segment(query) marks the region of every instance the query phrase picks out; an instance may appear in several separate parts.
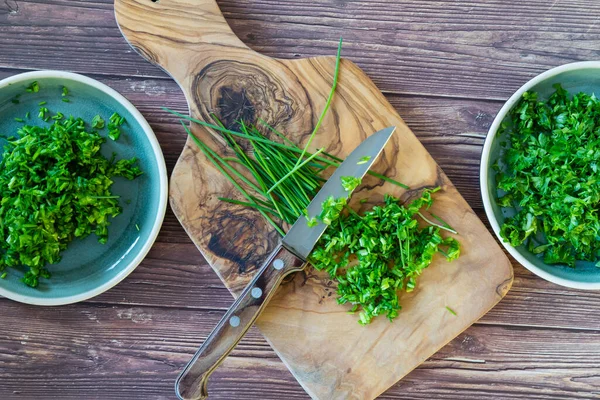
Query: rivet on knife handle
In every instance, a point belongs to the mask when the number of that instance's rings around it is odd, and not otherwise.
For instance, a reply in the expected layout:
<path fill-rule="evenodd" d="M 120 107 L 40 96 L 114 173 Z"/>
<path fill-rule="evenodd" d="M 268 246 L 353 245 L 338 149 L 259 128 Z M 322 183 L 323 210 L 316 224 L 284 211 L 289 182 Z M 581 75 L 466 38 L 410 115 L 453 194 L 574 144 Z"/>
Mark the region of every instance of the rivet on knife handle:
<path fill-rule="evenodd" d="M 254 279 L 245 289 L 208 337 L 196 354 L 180 375 L 176 382 L 176 391 L 179 398 L 185 400 L 193 400 L 204 399 L 208 397 L 207 386 L 209 376 L 234 348 L 254 322 L 285 276 L 291 273 L 302 269 L 304 262 L 283 247 L 279 245 L 260 269 Z"/>

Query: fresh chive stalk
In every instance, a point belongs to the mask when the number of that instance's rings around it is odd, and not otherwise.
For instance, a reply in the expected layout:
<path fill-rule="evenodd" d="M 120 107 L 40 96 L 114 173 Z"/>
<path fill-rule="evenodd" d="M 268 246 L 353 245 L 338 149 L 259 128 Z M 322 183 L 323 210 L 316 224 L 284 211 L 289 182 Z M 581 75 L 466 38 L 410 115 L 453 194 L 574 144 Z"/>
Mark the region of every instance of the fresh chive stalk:
<path fill-rule="evenodd" d="M 322 122 L 326 113 L 328 110 L 332 101 L 335 90 L 337 86 L 341 56 L 342 39 L 340 38 L 337 51 L 333 82 L 329 95 L 324 108 L 317 123 L 314 128 L 298 160 L 296 165 L 299 165 L 303 158 Z"/>

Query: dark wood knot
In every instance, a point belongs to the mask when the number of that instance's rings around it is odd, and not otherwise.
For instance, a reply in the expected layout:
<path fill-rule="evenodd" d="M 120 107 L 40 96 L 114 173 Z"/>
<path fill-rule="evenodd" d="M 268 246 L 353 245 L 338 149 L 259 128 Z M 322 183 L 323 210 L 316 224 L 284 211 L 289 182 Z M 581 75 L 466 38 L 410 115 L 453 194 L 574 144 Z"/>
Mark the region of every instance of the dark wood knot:
<path fill-rule="evenodd" d="M 203 119 L 211 122 L 213 114 L 227 127 L 231 129 L 239 129 L 238 122 L 243 121 L 246 125 L 258 124 L 259 120 L 265 121 L 270 125 L 284 132 L 289 127 L 309 131 L 311 126 L 312 112 L 304 89 L 297 80 L 289 80 L 290 76 L 281 76 L 281 72 L 270 73 L 265 67 L 245 62 L 229 60 L 219 60 L 206 65 L 195 77 L 192 86 L 192 94 Z M 294 132 L 291 134 L 302 134 L 306 132 Z M 292 74 L 288 72 L 283 75 Z"/>
<path fill-rule="evenodd" d="M 214 210 L 211 217 L 211 231 L 215 233 L 209 238 L 207 246 L 209 251 L 218 257 L 232 262 L 238 270 L 232 273 L 240 275 L 254 271 L 263 263 L 266 255 L 275 248 L 279 238 L 278 233 L 266 225 L 261 215 L 245 208 L 226 203 L 220 202 Z M 269 234 L 263 233 L 273 231 Z"/>

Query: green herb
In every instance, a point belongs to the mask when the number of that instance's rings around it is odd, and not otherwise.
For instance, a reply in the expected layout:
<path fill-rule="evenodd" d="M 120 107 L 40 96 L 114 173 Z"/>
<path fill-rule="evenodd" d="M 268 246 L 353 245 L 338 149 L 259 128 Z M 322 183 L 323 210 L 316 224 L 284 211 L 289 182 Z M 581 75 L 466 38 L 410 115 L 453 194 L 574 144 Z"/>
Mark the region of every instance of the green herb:
<path fill-rule="evenodd" d="M 269 194 L 278 186 L 287 179 L 291 176 L 297 171 L 308 163 L 325 149 L 319 149 L 318 151 L 313 154 L 305 160 L 299 164 L 295 165 L 295 166 L 268 189 L 266 193 Z"/>
<path fill-rule="evenodd" d="M 431 195 L 435 190 L 425 190 L 421 197 L 406 206 L 401 205 L 397 199 L 391 196 L 386 196 L 384 205 L 374 207 L 362 215 L 350 210 L 346 213 L 341 212 L 344 207 L 332 199 L 328 199 L 323 206 L 323 215 L 331 219 L 329 226 L 308 259 L 316 269 L 327 271 L 332 278 L 338 281 L 338 303 L 343 304 L 349 303 L 353 305 L 352 311 L 360 310 L 359 323 L 366 325 L 377 315 L 386 315 L 388 319 L 393 320 L 401 309 L 398 294 L 402 291 L 411 292 L 415 287 L 417 278 L 431 263 L 435 254 L 440 251 L 450 262 L 460 255 L 459 244 L 453 237 L 443 238 L 438 226 L 419 227 L 416 215 L 423 208 L 428 208 L 433 202 Z"/>
<path fill-rule="evenodd" d="M 67 98 L 63 98 L 61 99 L 63 102 L 67 102 L 67 103 L 71 101 Z"/>
<path fill-rule="evenodd" d="M 310 227 L 318 226 L 319 222 L 316 217 L 314 217 L 307 220 L 307 225 Z"/>
<path fill-rule="evenodd" d="M 117 113 L 116 112 L 112 114 L 109 119 L 109 125 L 117 126 L 121 126 L 125 122 L 125 118 L 121 116 Z"/>
<path fill-rule="evenodd" d="M 424 215 L 420 212 L 417 212 L 417 216 L 418 215 L 429 224 L 433 226 L 436 226 L 441 229 L 444 230 L 448 231 L 454 234 L 455 234 L 459 233 L 456 231 L 446 223 L 438 217 L 435 218 L 441 221 L 441 225 L 434 222 L 430 220 Z"/>
<path fill-rule="evenodd" d="M 361 183 L 361 178 L 359 178 L 351 176 L 342 176 L 341 179 L 343 188 L 348 192 L 350 193 L 354 191 Z"/>
<path fill-rule="evenodd" d="M 547 264 L 564 264 L 574 268 L 576 260 L 598 262 L 600 252 L 600 219 L 598 213 L 600 198 L 599 160 L 600 156 L 600 101 L 593 95 L 579 93 L 572 97 L 559 85 L 555 85 L 556 91 L 545 101 L 538 99 L 537 93 L 527 91 L 509 114 L 508 119 L 501 127 L 500 134 L 507 135 L 508 147 L 503 150 L 495 167 L 497 171 L 496 180 L 500 195 L 497 203 L 502 207 L 514 209 L 515 215 L 505 219 L 500 232 L 503 240 L 514 246 L 524 245 L 534 254 L 539 254 Z"/>
<path fill-rule="evenodd" d="M 100 129 L 104 128 L 105 124 L 105 122 L 100 115 L 96 115 L 92 120 L 91 126 L 96 129 Z"/>
<path fill-rule="evenodd" d="M 367 163 L 371 158 L 371 156 L 362 156 L 357 163 L 357 165 L 359 165 Z"/>
<path fill-rule="evenodd" d="M 108 136 L 114 141 L 118 140 L 120 136 L 121 132 L 119 129 L 113 129 L 109 131 Z"/>
<path fill-rule="evenodd" d="M 47 103 L 47 101 L 41 101 L 37 104 L 40 106 L 46 105 Z"/>
<path fill-rule="evenodd" d="M 48 108 L 44 107 L 40 107 L 38 115 L 38 118 L 45 120 L 46 120 L 47 116 L 47 115 L 49 112 Z"/>
<path fill-rule="evenodd" d="M 457 313 L 449 307 L 447 305 L 446 308 L 452 315 L 457 316 Z"/>
<path fill-rule="evenodd" d="M 29 119 L 30 117 L 30 112 L 27 112 L 25 116 L 26 119 Z"/>
<path fill-rule="evenodd" d="M 37 81 L 33 81 L 26 89 L 26 92 L 35 93 L 39 92 L 40 86 L 39 88 L 39 84 Z"/>
<path fill-rule="evenodd" d="M 139 230 L 140 232 L 140 228 L 138 224 L 136 222 L 135 226 L 138 232 Z"/>
<path fill-rule="evenodd" d="M 21 123 L 25 122 L 24 119 L 16 117 L 16 118 L 13 119 L 17 122 L 21 122 Z"/>
<path fill-rule="evenodd" d="M 342 197 L 337 199 L 330 195 L 325 201 L 322 206 L 322 211 L 318 218 L 320 220 L 327 225 L 331 225 L 334 221 L 338 219 L 342 211 L 347 203 L 347 198 Z"/>
<path fill-rule="evenodd" d="M 51 125 L 44 127 L 26 125 L 17 130 L 17 137 L 10 138 L 5 146 L 0 166 L 0 271 L 10 268 L 29 268 L 23 279 L 23 283 L 36 288 L 40 279 L 51 277 L 47 265 L 60 262 L 60 254 L 74 238 L 83 238 L 94 232 L 100 243 L 107 243 L 110 220 L 121 213 L 117 196 L 111 195 L 111 187 L 116 176 L 132 179 L 142 174 L 134 159 L 107 160 L 99 151 L 106 140 L 93 131 L 88 132 L 83 119 L 71 117 L 64 119 L 61 114 L 56 114 Z"/>
<path fill-rule="evenodd" d="M 329 108 L 333 98 L 337 85 L 339 73 L 340 63 L 341 58 L 342 38 L 339 40 L 337 52 L 333 78 L 333 83 L 327 100 L 324 108 L 304 148 L 296 164 L 297 167 L 301 162 L 303 158 L 311 144 L 314 138 L 316 133 L 321 125 L 325 115 Z"/>
<path fill-rule="evenodd" d="M 68 87 L 63 86 L 62 88 L 62 92 L 61 96 L 64 97 L 68 95 L 69 93 L 68 89 L 66 88 Z"/>
<path fill-rule="evenodd" d="M 8 275 L 7 272 L 3 272 L 1 276 L 0 274 L 0 279 L 5 279 L 7 276 Z"/>
<path fill-rule="evenodd" d="M 125 121 L 124 117 L 122 117 L 116 112 L 111 115 L 107 127 L 109 131 L 108 136 L 114 141 L 118 140 L 121 134 L 120 126 L 122 126 Z"/>

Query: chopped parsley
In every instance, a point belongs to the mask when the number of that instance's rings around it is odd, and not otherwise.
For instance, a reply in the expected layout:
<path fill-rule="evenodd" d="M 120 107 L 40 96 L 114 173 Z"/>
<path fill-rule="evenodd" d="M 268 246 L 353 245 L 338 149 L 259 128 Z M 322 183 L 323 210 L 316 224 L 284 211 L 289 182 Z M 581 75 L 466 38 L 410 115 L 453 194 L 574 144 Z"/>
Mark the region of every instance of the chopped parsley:
<path fill-rule="evenodd" d="M 536 92 L 526 92 L 508 116 L 508 121 L 502 124 L 500 133 L 506 135 L 509 141 L 494 167 L 497 171 L 496 180 L 499 193 L 498 205 L 514 210 L 515 214 L 504 221 L 500 233 L 503 240 L 514 246 L 525 245 L 529 251 L 542 257 L 546 264 L 561 264 L 574 267 L 577 260 L 598 262 L 600 253 L 600 220 L 598 212 L 600 201 L 600 102 L 595 96 L 582 93 L 571 96 L 559 85 L 555 85 L 556 91 L 546 100 L 540 100 Z"/>

